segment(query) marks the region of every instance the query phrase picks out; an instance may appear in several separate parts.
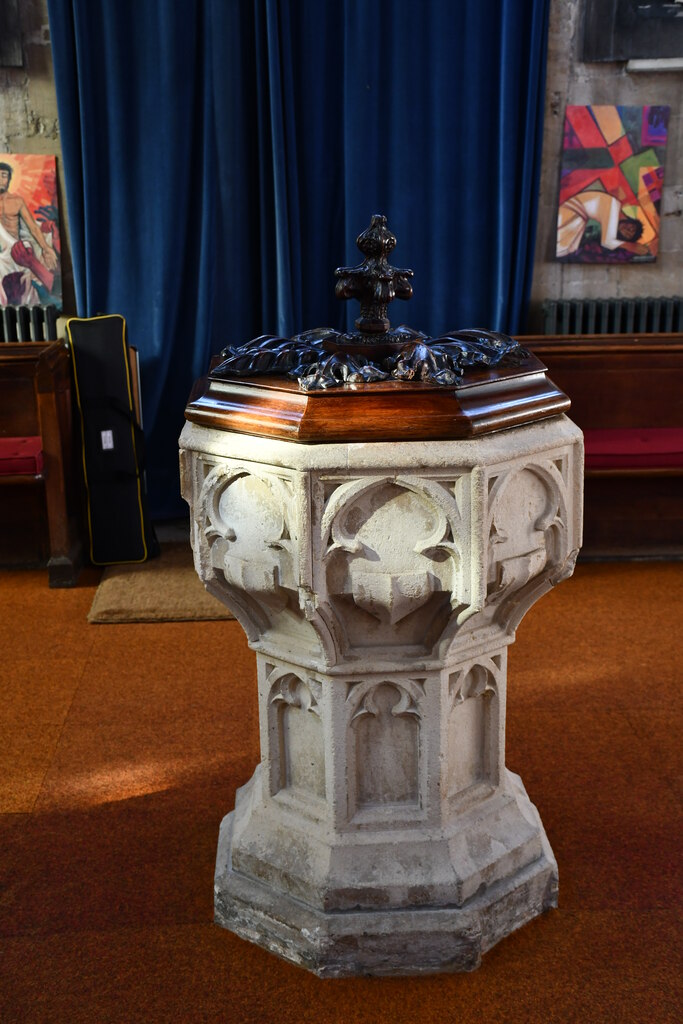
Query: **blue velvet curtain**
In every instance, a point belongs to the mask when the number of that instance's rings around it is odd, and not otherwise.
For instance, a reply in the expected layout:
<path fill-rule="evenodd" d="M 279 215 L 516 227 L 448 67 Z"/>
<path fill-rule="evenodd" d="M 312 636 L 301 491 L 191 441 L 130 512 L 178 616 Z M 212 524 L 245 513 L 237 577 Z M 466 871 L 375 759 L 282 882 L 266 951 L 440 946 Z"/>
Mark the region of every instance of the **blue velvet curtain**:
<path fill-rule="evenodd" d="M 457 327 L 485 326 L 514 333 L 521 330 L 530 286 L 541 143 L 548 0 L 335 0 L 184 0 L 49 0 L 49 7 L 78 313 L 119 312 L 128 318 L 130 340 L 141 350 L 150 496 L 157 517 L 179 512 L 176 448 L 184 404 L 193 379 L 205 371 L 210 353 L 263 332 L 290 334 L 314 325 L 350 326 L 357 313 L 334 299 L 334 267 L 360 260 L 353 241 L 375 212 L 385 213 L 399 241 L 392 262 L 415 270 L 413 301 L 393 304 L 391 319 L 433 333 Z"/>

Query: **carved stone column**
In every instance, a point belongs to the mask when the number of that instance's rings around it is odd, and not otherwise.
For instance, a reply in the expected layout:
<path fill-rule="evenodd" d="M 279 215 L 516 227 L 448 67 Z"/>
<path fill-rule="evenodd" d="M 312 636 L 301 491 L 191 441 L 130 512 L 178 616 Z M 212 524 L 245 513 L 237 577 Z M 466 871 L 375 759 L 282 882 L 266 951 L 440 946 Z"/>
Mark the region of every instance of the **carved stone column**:
<path fill-rule="evenodd" d="M 302 444 L 188 422 L 181 437 L 183 493 L 192 510 L 192 541 L 197 571 L 208 589 L 234 611 L 257 655 L 262 760 L 221 826 L 215 882 L 216 920 L 228 929 L 322 975 L 415 973 L 472 969 L 495 942 L 556 903 L 557 867 L 536 810 L 518 777 L 505 766 L 506 651 L 525 612 L 541 595 L 572 572 L 580 542 L 582 451 L 580 430 L 561 415 L 472 439 L 358 443 Z"/>

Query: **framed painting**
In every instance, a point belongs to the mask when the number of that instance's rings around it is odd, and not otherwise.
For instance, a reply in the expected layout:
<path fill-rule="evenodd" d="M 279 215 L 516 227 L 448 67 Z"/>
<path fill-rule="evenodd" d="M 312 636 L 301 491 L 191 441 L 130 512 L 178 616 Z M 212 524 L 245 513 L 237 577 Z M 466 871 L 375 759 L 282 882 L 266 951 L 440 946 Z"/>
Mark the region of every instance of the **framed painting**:
<path fill-rule="evenodd" d="M 564 262 L 615 264 L 651 262 L 656 259 L 659 241 L 660 209 L 669 116 L 669 106 L 630 107 L 606 105 L 595 106 L 568 106 L 566 110 L 560 182 L 556 248 L 556 258 Z"/>
<path fill-rule="evenodd" d="M 61 273 L 61 248 L 56 181 L 56 159 L 54 155 L 0 154 L 0 306 L 52 305 L 61 310 L 62 302 Z"/>

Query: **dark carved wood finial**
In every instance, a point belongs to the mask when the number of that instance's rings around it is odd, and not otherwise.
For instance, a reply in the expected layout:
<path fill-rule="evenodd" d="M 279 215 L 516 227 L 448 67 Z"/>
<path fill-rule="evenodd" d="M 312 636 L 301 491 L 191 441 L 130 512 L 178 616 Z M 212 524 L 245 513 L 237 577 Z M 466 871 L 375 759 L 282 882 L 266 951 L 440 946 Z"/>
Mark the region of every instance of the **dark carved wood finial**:
<path fill-rule="evenodd" d="M 395 297 L 406 300 L 412 297 L 412 270 L 392 267 L 387 261 L 396 244 L 396 238 L 387 228 L 385 215 L 372 215 L 370 226 L 357 237 L 357 244 L 365 259 L 357 266 L 336 269 L 336 296 L 341 299 L 355 298 L 360 301 L 360 317 L 355 321 L 356 331 L 342 332 L 329 327 L 307 330 L 291 338 L 263 335 L 245 344 L 226 347 L 223 351 L 224 361 L 212 371 L 212 379 L 269 375 L 285 375 L 296 378 L 304 391 L 316 391 L 350 385 L 395 381 L 412 381 L 454 387 L 474 368 L 520 365 L 529 355 L 513 339 L 499 333 L 477 329 L 458 330 L 433 338 L 404 325 L 392 329 L 387 314 L 387 306 Z"/>
<path fill-rule="evenodd" d="M 387 316 L 387 305 L 395 298 L 410 299 L 413 291 L 410 279 L 413 275 L 413 270 L 393 268 L 386 259 L 396 246 L 396 237 L 387 229 L 385 216 L 376 214 L 371 217 L 370 226 L 358 236 L 356 243 L 365 258 L 359 266 L 338 268 L 335 273 L 338 279 L 335 291 L 337 297 L 344 300 L 354 298 L 360 301 L 360 316 L 355 322 L 356 328 L 364 334 L 386 334 L 390 329 L 390 322 Z"/>

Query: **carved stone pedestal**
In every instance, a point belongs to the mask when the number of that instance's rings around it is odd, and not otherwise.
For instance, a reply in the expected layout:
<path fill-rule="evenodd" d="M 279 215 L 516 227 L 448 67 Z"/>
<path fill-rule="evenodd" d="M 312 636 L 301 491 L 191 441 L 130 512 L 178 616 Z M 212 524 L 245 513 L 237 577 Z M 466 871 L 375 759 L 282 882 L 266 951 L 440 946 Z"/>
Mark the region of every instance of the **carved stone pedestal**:
<path fill-rule="evenodd" d="M 221 827 L 215 882 L 216 920 L 228 929 L 324 976 L 471 970 L 495 942 L 557 902 L 557 867 L 539 817 L 520 779 L 505 767 L 506 655 L 517 625 L 533 601 L 572 572 L 581 533 L 581 433 L 565 416 L 557 417 L 468 440 L 301 444 L 187 423 L 181 438 L 184 494 L 192 510 L 195 565 L 207 588 L 236 614 L 257 654 L 262 760 Z"/>

